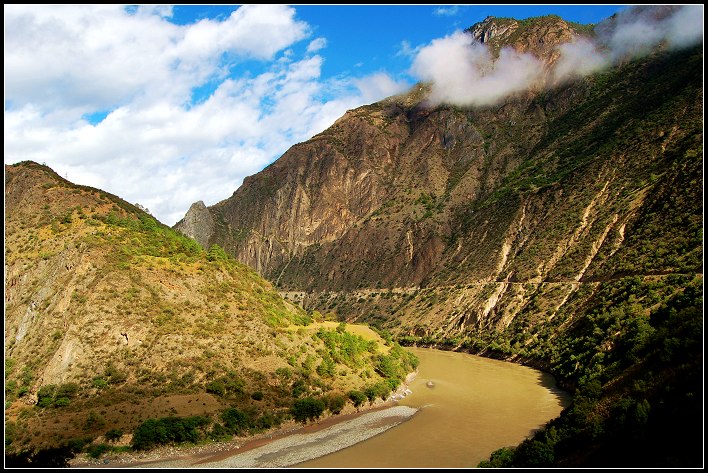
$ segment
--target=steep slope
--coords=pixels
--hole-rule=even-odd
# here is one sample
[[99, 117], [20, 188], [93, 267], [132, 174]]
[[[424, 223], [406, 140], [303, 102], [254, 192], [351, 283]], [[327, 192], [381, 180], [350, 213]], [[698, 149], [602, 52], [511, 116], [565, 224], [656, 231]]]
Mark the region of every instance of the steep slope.
[[[6, 452], [17, 453], [64, 446], [71, 450], [92, 441], [130, 433], [150, 418], [200, 415], [200, 435], [221, 438], [226, 434], [269, 428], [287, 418], [293, 402], [308, 396], [340, 398], [353, 389], [364, 389], [390, 380], [388, 391], [410, 367], [411, 359], [398, 348], [392, 349], [371, 332], [370, 340], [312, 319], [306, 312], [282, 299], [265, 280], [215, 246], [205, 251], [195, 242], [158, 223], [150, 215], [116, 197], [96, 189], [69, 183], [45, 166], [27, 162], [5, 167], [5, 346]], [[239, 426], [229, 425], [224, 415], [230, 408], [242, 413]], [[379, 362], [383, 360], [395, 369], [382, 376]]]
[[[475, 284], [565, 282], [567, 291], [584, 281], [603, 280], [618, 274], [692, 273], [701, 271], [700, 245], [701, 207], [696, 205], [701, 191], [702, 133], [701, 51], [696, 49], [674, 53], [661, 53], [559, 88], [511, 100], [494, 107], [463, 109], [443, 106], [430, 109], [422, 105], [422, 90], [350, 111], [329, 129], [306, 142], [298, 144], [262, 172], [247, 179], [232, 197], [198, 213], [209, 225], [175, 226], [206, 245], [216, 242], [274, 282], [281, 291], [310, 291], [305, 305], [332, 310], [332, 295], [360, 299], [378, 288], [408, 294], [422, 288]], [[470, 324], [447, 312], [439, 322], [425, 314], [426, 326], [452, 332]], [[677, 199], [682, 217], [680, 224], [658, 217], [654, 204]], [[471, 29], [482, 38], [499, 38], [507, 19], [497, 26], [489, 19]], [[337, 310], [344, 317], [357, 317], [371, 308], [351, 306]], [[681, 251], [678, 256], [666, 258], [667, 249], [644, 245], [648, 238]], [[465, 298], [481, 300], [480, 309], [490, 300], [482, 292]], [[516, 38], [536, 37], [515, 29]], [[197, 214], [194, 206], [184, 221]], [[688, 187], [674, 185], [676, 181], [689, 183]]]
[[[441, 210], [475, 199], [503, 174], [512, 170], [521, 159], [512, 155], [529, 150], [517, 150], [507, 137], [509, 125], [526, 112], [527, 104], [510, 104], [502, 115], [495, 108], [472, 114], [446, 108], [431, 110], [422, 105], [425, 95], [422, 85], [421, 90], [348, 112], [329, 129], [306, 142], [294, 146], [278, 160], [262, 172], [246, 179], [232, 197], [210, 208], [208, 217], [197, 203], [174, 227], [205, 245], [216, 242], [281, 287], [334, 288], [353, 289], [381, 283], [384, 287], [418, 285], [433, 269], [430, 262], [442, 248], [430, 233], [449, 234], [448, 223], [444, 221], [434, 229], [419, 221], [433, 203]], [[472, 29], [473, 38], [516, 47], [520, 52], [530, 52], [549, 64], [556, 58], [548, 53], [561, 43], [579, 35], [577, 27], [553, 15], [528, 21], [522, 26], [515, 20], [489, 18]], [[539, 108], [515, 128], [516, 137], [531, 141], [545, 120], [544, 112]], [[386, 265], [369, 272], [365, 262], [382, 256]], [[384, 246], [373, 255], [369, 241], [371, 236], [382, 237]], [[410, 242], [415, 243], [412, 255], [397, 255], [399, 249]], [[379, 219], [383, 210], [390, 214], [395, 203], [396, 215]], [[423, 194], [439, 200], [435, 202], [422, 202]], [[452, 212], [448, 208], [442, 220], [449, 220]], [[197, 226], [192, 223], [196, 218], [205, 222]], [[328, 260], [320, 270], [317, 266]]]
[[[284, 295], [308, 307], [385, 327], [410, 343], [434, 344], [527, 363], [549, 369], [577, 398], [552, 432], [518, 450], [515, 465], [694, 466], [701, 464], [701, 359], [703, 130], [702, 46], [675, 51], [660, 48], [645, 58], [626, 61], [612, 69], [555, 88], [519, 94], [495, 106], [472, 108], [425, 105], [425, 88], [350, 111], [325, 132], [294, 146], [267, 169], [245, 180], [231, 198], [208, 208], [213, 230], [195, 230], [201, 241], [216, 242], [274, 282]], [[534, 22], [492, 18], [469, 29], [477, 39], [498, 48], [506, 44], [542, 55], [547, 63], [553, 62], [553, 38], [578, 32], [553, 18]], [[642, 444], [656, 447], [646, 454]]]

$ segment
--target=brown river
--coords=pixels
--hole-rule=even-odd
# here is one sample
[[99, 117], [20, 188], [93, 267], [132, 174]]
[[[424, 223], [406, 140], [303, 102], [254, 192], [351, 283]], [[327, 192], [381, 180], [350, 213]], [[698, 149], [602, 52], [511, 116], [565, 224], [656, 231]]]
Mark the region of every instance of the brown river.
[[409, 348], [420, 360], [417, 376], [410, 385], [412, 393], [398, 403], [420, 409], [411, 419], [372, 438], [331, 454], [295, 465], [299, 467], [316, 468], [374, 467], [407, 468], [476, 467], [479, 462], [488, 458], [493, 451], [501, 447], [517, 445], [550, 420], [558, 416], [570, 399], [568, 394], [556, 388], [552, 376], [524, 366], [461, 353], [419, 348]]

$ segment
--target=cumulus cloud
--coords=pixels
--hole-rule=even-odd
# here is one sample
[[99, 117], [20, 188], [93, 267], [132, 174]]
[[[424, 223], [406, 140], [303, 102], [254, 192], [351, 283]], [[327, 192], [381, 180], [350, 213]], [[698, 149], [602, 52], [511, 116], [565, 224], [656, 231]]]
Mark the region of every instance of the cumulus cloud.
[[[59, 5], [38, 7], [5, 6], [5, 163], [27, 160], [42, 161], [73, 182], [96, 187], [148, 208], [162, 222], [171, 225], [183, 217], [192, 202], [203, 199], [209, 206], [230, 196], [246, 176], [258, 172], [294, 144], [322, 131], [350, 108], [383, 98], [402, 85], [382, 74], [360, 78], [342, 78], [336, 83], [321, 79], [322, 56], [315, 53], [326, 45], [326, 38], [314, 39], [305, 55], [297, 56], [290, 46], [311, 36], [310, 26], [296, 18], [291, 7], [266, 5], [242, 6], [222, 20], [205, 19], [187, 26], [170, 23], [171, 8], [142, 6], [129, 9], [110, 5], [86, 6]], [[259, 60], [260, 68], [234, 76], [232, 69], [247, 60]], [[103, 121], [91, 122], [86, 117], [99, 112], [105, 114]], [[206, 86], [204, 93], [196, 102], [192, 95]]]
[[[559, 47], [559, 58], [550, 70], [545, 70], [540, 61], [530, 54], [520, 54], [509, 48], [502, 49], [498, 58], [493, 59], [485, 45], [474, 41], [470, 35], [458, 31], [444, 38], [436, 39], [426, 46], [418, 48], [411, 69], [413, 75], [432, 84], [429, 100], [434, 103], [446, 103], [464, 106], [486, 105], [493, 104], [512, 94], [540, 85], [554, 85], [573, 78], [593, 73], [619, 61], [647, 54], [660, 43], [664, 43], [670, 48], [684, 47], [702, 41], [703, 31], [703, 6], [692, 5], [680, 6], [642, 6], [627, 9], [599, 24], [596, 29], [598, 39], [578, 38]], [[412, 50], [409, 44], [404, 44], [406, 52]]]

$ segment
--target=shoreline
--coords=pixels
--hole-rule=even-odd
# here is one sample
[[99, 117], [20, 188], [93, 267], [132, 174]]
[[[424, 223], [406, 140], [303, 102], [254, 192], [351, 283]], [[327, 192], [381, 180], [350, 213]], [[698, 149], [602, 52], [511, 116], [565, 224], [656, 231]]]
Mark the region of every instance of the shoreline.
[[109, 455], [105, 458], [91, 459], [84, 453], [69, 461], [69, 468], [208, 468], [231, 467], [288, 467], [332, 453], [373, 437], [411, 418], [418, 410], [407, 406], [399, 406], [397, 401], [411, 392], [408, 385], [417, 375], [417, 371], [409, 374], [399, 388], [384, 401], [379, 400], [372, 404], [356, 410], [350, 405], [347, 413], [329, 416], [305, 425], [290, 421], [271, 431], [248, 437], [241, 437], [223, 442], [211, 442], [199, 445], [162, 446], [146, 452], [129, 452]]

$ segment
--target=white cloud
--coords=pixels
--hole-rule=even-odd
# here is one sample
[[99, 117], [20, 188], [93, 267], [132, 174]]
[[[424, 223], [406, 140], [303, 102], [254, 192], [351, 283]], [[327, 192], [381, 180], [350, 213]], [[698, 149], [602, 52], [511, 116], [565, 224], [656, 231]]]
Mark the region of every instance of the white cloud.
[[411, 67], [411, 73], [423, 80], [432, 82], [432, 89], [429, 98], [433, 103], [448, 103], [467, 106], [492, 104], [504, 97], [527, 88], [541, 77], [543, 70], [540, 62], [530, 54], [521, 54], [507, 48], [501, 50], [498, 60], [494, 61], [485, 45], [475, 42], [471, 35], [459, 31], [444, 38], [435, 40], [420, 50]]
[[327, 44], [327, 42], [326, 38], [320, 37], [319, 37], [310, 42], [307, 48], [307, 52], [309, 53], [318, 51], [321, 49], [325, 48]]
[[606, 54], [601, 53], [593, 42], [585, 38], [578, 38], [575, 41], [563, 44], [559, 48], [560, 56], [554, 67], [552, 77], [552, 83], [557, 84], [562, 82], [570, 78], [584, 76], [602, 69], [609, 65], [609, 59]]
[[413, 58], [420, 50], [422, 46], [412, 47], [409, 41], [403, 40], [400, 44], [399, 49], [396, 53], [396, 56], [400, 56], [409, 57]]
[[697, 43], [703, 40], [704, 20], [704, 5], [684, 5], [667, 21], [668, 31], [668, 39], [670, 44], [675, 47], [682, 47]]
[[368, 103], [372, 103], [386, 97], [402, 93], [410, 87], [409, 83], [405, 81], [395, 81], [386, 73], [379, 72], [359, 79], [354, 79], [353, 82], [359, 90], [364, 101]]
[[455, 5], [453, 6], [443, 7], [439, 7], [434, 10], [434, 14], [438, 16], [454, 16], [458, 14], [459, 10], [459, 6]]
[[621, 11], [614, 19], [606, 20], [598, 25], [599, 42], [609, 49], [609, 56], [613, 62], [630, 57], [638, 57], [646, 54], [659, 43], [665, 42], [669, 47], [678, 48], [701, 42], [703, 35], [703, 5], [668, 5], [654, 6], [642, 5]]
[[[39, 7], [5, 6], [5, 77], [6, 93], [5, 130], [5, 163], [27, 160], [42, 161], [73, 182], [97, 187], [149, 208], [156, 217], [170, 226], [183, 217], [192, 202], [203, 199], [209, 206], [232, 195], [245, 176], [256, 173], [286, 151], [288, 147], [327, 128], [348, 109], [380, 99], [405, 86], [382, 73], [358, 79], [342, 78], [338, 81], [323, 81], [320, 75], [323, 58], [315, 52], [327, 45], [324, 37], [311, 41], [306, 55], [298, 57], [290, 47], [310, 35], [310, 26], [297, 20], [291, 7], [262, 5], [240, 7], [222, 21], [207, 19], [181, 26], [170, 23], [171, 8], [141, 6], [131, 11], [115, 6], [47, 6]], [[260, 60], [260, 68], [234, 77], [229, 71], [247, 58]], [[216, 89], [192, 104], [192, 90], [212, 82]], [[92, 124], [82, 117], [100, 111], [110, 112], [100, 123]]]
[[[559, 59], [550, 70], [545, 70], [540, 61], [530, 54], [520, 54], [509, 48], [502, 49], [497, 59], [493, 59], [486, 45], [474, 41], [472, 36], [459, 31], [444, 38], [434, 40], [427, 46], [416, 48], [415, 57], [410, 72], [420, 79], [432, 83], [429, 100], [434, 103], [446, 103], [464, 106], [486, 105], [493, 104], [514, 93], [542, 85], [555, 85], [571, 78], [587, 75], [625, 59], [644, 55], [663, 42], [671, 48], [683, 47], [703, 41], [703, 6], [691, 5], [680, 6], [664, 5], [660, 6], [642, 6], [630, 8], [599, 24], [596, 28], [598, 39], [594, 42], [586, 38], [577, 38], [573, 41], [559, 46]], [[413, 49], [404, 41], [398, 55], [409, 55]]]

